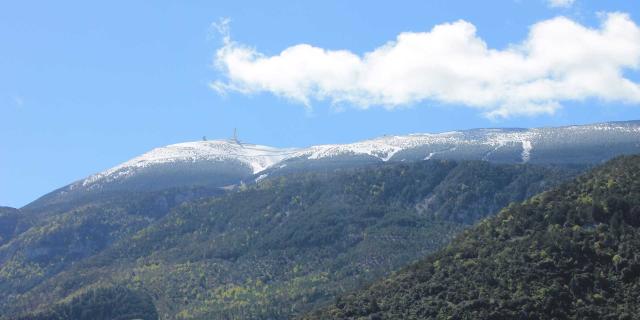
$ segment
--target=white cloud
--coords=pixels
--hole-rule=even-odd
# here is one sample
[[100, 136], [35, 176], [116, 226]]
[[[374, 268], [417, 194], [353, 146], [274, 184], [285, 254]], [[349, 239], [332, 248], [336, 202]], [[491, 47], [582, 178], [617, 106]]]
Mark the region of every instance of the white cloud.
[[568, 8], [572, 6], [575, 1], [576, 0], [547, 0], [547, 3], [549, 7], [556, 8]]
[[564, 101], [573, 101], [591, 98], [636, 104], [640, 102], [640, 85], [625, 77], [623, 72], [640, 68], [640, 29], [626, 14], [612, 13], [604, 16], [599, 29], [588, 28], [564, 17], [542, 21], [532, 26], [526, 40], [502, 50], [490, 48], [477, 34], [474, 25], [463, 20], [435, 26], [429, 32], [407, 32], [399, 34], [396, 39], [361, 56], [345, 50], [328, 50], [305, 44], [292, 46], [273, 56], [267, 56], [250, 47], [235, 42], [225, 33], [224, 44], [216, 53], [215, 64], [223, 73], [225, 79], [212, 82], [211, 87], [221, 92], [234, 91], [246, 94], [261, 92], [269, 92], [310, 106], [312, 100], [326, 100], [340, 104], [349, 104], [364, 109], [377, 105], [391, 109], [426, 101], [462, 105], [478, 109], [489, 117], [503, 117], [518, 115], [553, 114]]

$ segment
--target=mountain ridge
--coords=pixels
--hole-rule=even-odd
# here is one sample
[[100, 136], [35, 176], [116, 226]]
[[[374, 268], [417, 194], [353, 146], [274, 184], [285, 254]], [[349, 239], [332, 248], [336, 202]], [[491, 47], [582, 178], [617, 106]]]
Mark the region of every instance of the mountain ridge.
[[60, 202], [83, 193], [108, 190], [146, 190], [150, 188], [158, 189], [191, 185], [218, 187], [254, 182], [272, 174], [281, 174], [298, 170], [312, 170], [389, 161], [415, 161], [431, 159], [468, 160], [482, 160], [499, 163], [578, 164], [598, 164], [620, 154], [640, 153], [640, 121], [624, 121], [557, 127], [525, 128], [485, 128], [437, 133], [422, 133], [386, 136], [345, 144], [326, 144], [300, 148], [280, 148], [240, 142], [236, 139], [184, 142], [156, 148], [113, 167], [72, 183], [48, 194], [25, 206], [33, 208], [52, 202]]
[[[4, 218], [11, 227], [1, 232], [0, 265], [0, 308], [14, 316], [38, 306], [42, 312], [53, 302], [63, 303], [72, 297], [91, 296], [94, 288], [105, 287], [105, 298], [120, 291], [108, 289], [113, 285], [148, 290], [161, 318], [204, 318], [216, 314], [247, 317], [282, 318], [303, 313], [311, 308], [435, 250], [468, 226], [505, 206], [553, 186], [581, 170], [622, 154], [640, 153], [640, 120], [554, 128], [517, 129], [480, 129], [432, 134], [381, 137], [349, 144], [315, 146], [299, 149], [282, 149], [230, 140], [188, 142], [158, 148], [117, 166], [57, 190], [16, 211], [9, 208]], [[182, 292], [180, 297], [165, 293]]]

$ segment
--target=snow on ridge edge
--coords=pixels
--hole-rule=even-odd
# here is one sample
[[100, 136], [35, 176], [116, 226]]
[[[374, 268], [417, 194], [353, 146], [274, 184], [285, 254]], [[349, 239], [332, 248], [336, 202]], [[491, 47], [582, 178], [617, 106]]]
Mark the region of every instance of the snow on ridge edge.
[[254, 174], [262, 171], [280, 162], [298, 149], [280, 149], [266, 146], [251, 144], [239, 144], [221, 140], [201, 141], [180, 143], [157, 148], [109, 169], [93, 175], [71, 186], [73, 187], [80, 185], [85, 187], [93, 185], [99, 182], [109, 182], [132, 175], [138, 170], [155, 165], [178, 162], [219, 161], [235, 160], [248, 166]]
[[[81, 185], [86, 187], [101, 181], [111, 181], [134, 174], [139, 169], [155, 165], [174, 162], [219, 161], [236, 160], [250, 167], [254, 175], [288, 159], [299, 158], [314, 160], [343, 155], [368, 155], [387, 162], [398, 152], [432, 144], [449, 144], [454, 145], [467, 144], [488, 145], [494, 147], [501, 147], [507, 144], [520, 144], [522, 149], [521, 156], [523, 164], [530, 160], [534, 142], [546, 135], [547, 130], [564, 130], [573, 131], [577, 129], [602, 131], [603, 130], [614, 130], [631, 133], [640, 133], [640, 126], [603, 123], [599, 124], [551, 128], [537, 128], [515, 131], [498, 129], [482, 130], [480, 135], [468, 135], [464, 134], [472, 131], [454, 131], [432, 134], [411, 134], [403, 136], [387, 136], [346, 144], [336, 144], [318, 145], [305, 148], [279, 148], [250, 144], [239, 144], [235, 142], [223, 140], [201, 141], [180, 143], [157, 148], [114, 167], [91, 176], [72, 185], [71, 188]], [[423, 155], [426, 160], [432, 157], [435, 153]], [[453, 151], [455, 148], [436, 153]]]

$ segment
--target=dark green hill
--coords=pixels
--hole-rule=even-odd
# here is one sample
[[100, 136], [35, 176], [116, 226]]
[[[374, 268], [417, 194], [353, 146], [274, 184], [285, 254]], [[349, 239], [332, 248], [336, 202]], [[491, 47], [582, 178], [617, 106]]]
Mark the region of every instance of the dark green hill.
[[220, 189], [192, 188], [177, 188], [154, 192], [104, 193], [99, 197], [80, 199], [61, 205], [38, 209], [24, 209], [0, 208], [0, 315], [14, 304], [17, 297], [28, 292], [36, 286], [82, 260], [95, 255], [121, 240], [125, 239], [168, 213], [170, 209], [188, 200], [221, 193]]
[[0, 246], [6, 243], [12, 239], [15, 235], [19, 233], [19, 230], [23, 228], [21, 225], [22, 224], [20, 212], [19, 210], [14, 208], [8, 207], [4, 207], [0, 206]]
[[331, 307], [308, 315], [304, 319], [636, 319], [640, 313], [640, 194], [640, 156], [629, 156], [616, 159], [552, 191], [543, 193], [520, 204], [511, 205], [496, 216], [483, 221], [457, 238], [446, 248], [368, 288], [342, 297]]
[[320, 173], [297, 174], [264, 179], [254, 186], [243, 186], [241, 190], [218, 197], [184, 203], [156, 222], [90, 257], [71, 265], [38, 285], [5, 301], [4, 307], [8, 314], [46, 308], [48, 304], [73, 296], [90, 288], [114, 283], [150, 293], [161, 319], [285, 319], [330, 301], [336, 296], [369, 282], [440, 248], [471, 223], [492, 213], [511, 202], [521, 200], [557, 184], [574, 174], [576, 170], [526, 165], [498, 165], [485, 162], [460, 162], [435, 160], [414, 163], [376, 165], [363, 168]]
[[158, 319], [158, 315], [151, 298], [148, 294], [120, 286], [110, 286], [91, 289], [67, 301], [55, 305], [45, 312], [28, 315], [18, 320], [126, 320], [138, 319], [136, 320], [154, 320]]

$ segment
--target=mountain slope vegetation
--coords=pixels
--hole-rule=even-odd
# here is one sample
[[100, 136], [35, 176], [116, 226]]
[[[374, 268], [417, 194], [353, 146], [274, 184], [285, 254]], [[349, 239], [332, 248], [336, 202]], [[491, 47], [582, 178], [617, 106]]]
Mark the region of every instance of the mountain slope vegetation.
[[19, 209], [8, 207], [0, 207], [0, 246], [10, 241], [16, 234], [20, 233], [20, 229], [24, 229], [23, 223]]
[[216, 189], [190, 188], [182, 188], [151, 192], [106, 193], [98, 197], [81, 199], [68, 203], [36, 209], [29, 208], [20, 210], [7, 208], [0, 209], [0, 289], [0, 311], [5, 310], [15, 303], [16, 298], [53, 276], [75, 264], [104, 250], [118, 241], [126, 238], [160, 218], [173, 207], [187, 200], [221, 193]]
[[153, 320], [158, 319], [157, 312], [150, 296], [143, 292], [134, 290], [121, 286], [109, 286], [91, 289], [67, 301], [55, 305], [46, 311], [22, 317], [18, 320], [65, 320], [69, 319], [78, 320], [94, 320], [98, 319], [121, 320], [139, 319], [140, 320]]
[[640, 311], [640, 191], [640, 156], [628, 156], [618, 158], [552, 191], [546, 192], [504, 209], [496, 216], [483, 221], [458, 237], [447, 247], [364, 290], [356, 291], [340, 298], [331, 306], [308, 315], [303, 319], [635, 319]]
[[93, 288], [117, 285], [150, 294], [161, 319], [286, 319], [328, 302], [336, 296], [365, 284], [440, 248], [470, 224], [494, 212], [513, 201], [519, 201], [554, 186], [574, 175], [578, 170], [528, 165], [498, 165], [480, 161], [460, 162], [441, 160], [432, 160], [406, 164], [400, 163], [368, 166], [364, 168], [299, 174], [262, 179], [258, 183], [221, 196], [186, 202], [175, 208], [167, 215], [101, 251], [64, 269], [29, 289], [13, 295], [2, 304], [6, 315], [30, 312], [47, 312], [52, 302], [67, 301]]

